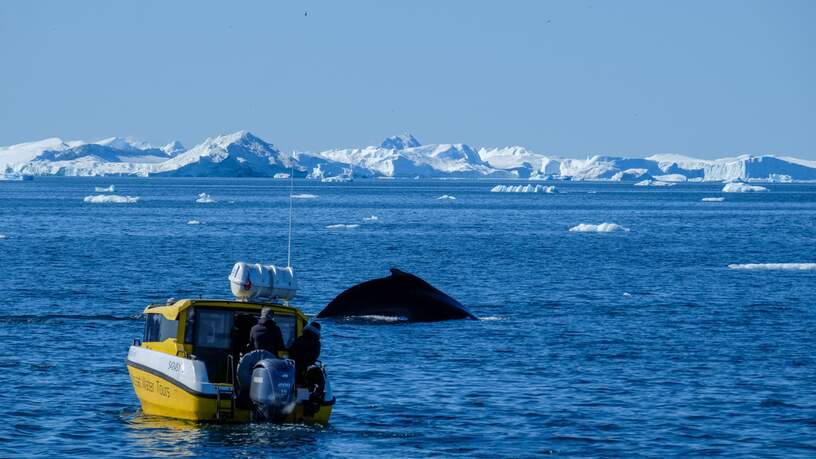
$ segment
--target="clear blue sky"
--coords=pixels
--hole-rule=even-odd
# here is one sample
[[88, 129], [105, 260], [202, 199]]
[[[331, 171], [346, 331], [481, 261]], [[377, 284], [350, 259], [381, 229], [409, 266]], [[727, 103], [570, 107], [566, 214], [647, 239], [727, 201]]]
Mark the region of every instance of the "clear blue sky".
[[240, 1], [236, 2], [128, 1], [0, 1], [0, 146], [52, 136], [88, 140], [115, 135], [131, 136], [159, 144], [177, 138], [190, 146], [209, 136], [245, 128], [286, 150], [372, 145], [388, 135], [409, 131], [425, 143], [462, 142], [477, 146], [525, 145], [541, 153], [579, 157], [600, 153], [641, 156], [668, 151], [709, 158], [744, 153], [776, 153], [816, 159], [816, 1], [585, 1], [412, 1]]

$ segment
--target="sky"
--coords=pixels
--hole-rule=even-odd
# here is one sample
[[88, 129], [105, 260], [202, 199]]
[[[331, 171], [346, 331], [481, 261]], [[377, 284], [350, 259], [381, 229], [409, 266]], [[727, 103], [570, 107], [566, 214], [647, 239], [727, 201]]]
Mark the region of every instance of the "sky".
[[178, 138], [189, 147], [209, 137], [245, 129], [285, 150], [313, 151], [378, 144], [388, 136], [410, 131], [423, 143], [466, 143], [474, 147], [522, 145], [539, 153], [578, 158], [596, 154], [641, 156], [668, 152], [710, 158], [747, 154], [781, 154], [816, 160], [816, 2], [812, 1], [500, 1], [246, 1], [224, 2], [180, 1], [1, 1], [0, 11], [0, 146], [52, 137], [88, 140], [125, 135], [160, 145]]

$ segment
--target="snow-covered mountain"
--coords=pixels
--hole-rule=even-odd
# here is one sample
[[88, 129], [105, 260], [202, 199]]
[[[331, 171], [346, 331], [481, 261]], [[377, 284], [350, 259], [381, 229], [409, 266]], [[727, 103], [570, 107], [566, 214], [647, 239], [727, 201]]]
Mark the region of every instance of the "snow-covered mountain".
[[417, 177], [517, 178], [532, 179], [597, 180], [666, 183], [692, 181], [816, 181], [816, 162], [781, 156], [766, 155], [704, 160], [679, 155], [661, 154], [643, 158], [601, 155], [580, 159], [543, 155], [520, 146], [475, 149], [465, 144], [422, 144], [411, 134], [388, 137], [380, 145], [361, 148], [333, 149], [316, 153], [308, 152], [282, 153], [271, 144], [244, 130], [232, 134], [209, 138], [187, 151], [177, 140], [159, 148], [130, 138], [113, 137], [93, 142], [69, 141], [53, 138], [0, 148], [0, 172], [39, 175], [94, 176], [98, 175], [271, 177], [277, 174], [289, 174], [293, 168], [296, 176], [320, 179], [335, 177], [351, 178], [378, 177], [412, 178]]

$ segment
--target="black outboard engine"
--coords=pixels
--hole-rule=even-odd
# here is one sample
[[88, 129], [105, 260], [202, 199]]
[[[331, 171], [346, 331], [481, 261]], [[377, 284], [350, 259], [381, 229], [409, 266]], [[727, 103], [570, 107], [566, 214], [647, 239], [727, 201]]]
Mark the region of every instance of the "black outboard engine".
[[255, 414], [262, 420], [276, 422], [281, 422], [295, 407], [296, 400], [295, 395], [295, 368], [294, 361], [287, 359], [268, 358], [261, 360], [255, 364], [252, 373], [252, 379], [249, 392], [250, 398], [255, 407]]

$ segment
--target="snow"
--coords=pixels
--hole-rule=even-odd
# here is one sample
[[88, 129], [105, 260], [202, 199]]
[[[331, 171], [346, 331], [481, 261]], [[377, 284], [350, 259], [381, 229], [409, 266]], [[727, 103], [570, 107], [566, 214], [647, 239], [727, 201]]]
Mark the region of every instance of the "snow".
[[305, 193], [301, 193], [303, 194], [295, 194], [291, 195], [292, 200], [293, 199], [317, 199], [318, 197], [317, 195]]
[[570, 232], [586, 232], [607, 233], [619, 231], [628, 232], [631, 230], [629, 229], [614, 223], [590, 224], [582, 223], [569, 229]]
[[403, 150], [408, 148], [412, 148], [421, 146], [420, 142], [412, 135], [408, 133], [403, 133], [405, 134], [390, 137], [386, 139], [381, 143], [380, 147], [386, 149]]
[[721, 202], [725, 201], [725, 198], [723, 197], [706, 197], [701, 199], [702, 202]]
[[137, 203], [140, 198], [136, 197], [116, 195], [93, 195], [87, 196], [83, 199], [84, 202], [97, 204], [104, 203]]
[[195, 202], [198, 203], [214, 203], [216, 202], [209, 194], [205, 193], [200, 193], [197, 198]]
[[361, 225], [357, 224], [332, 224], [334, 225], [329, 225], [325, 227], [328, 229], [354, 229], [359, 227]]
[[202, 223], [201, 221], [192, 219], [193, 220], [188, 220], [187, 223], [189, 225], [199, 225]]
[[114, 185], [111, 185], [107, 187], [95, 187], [95, 192], [113, 192], [116, 190], [115, 189]]
[[736, 270], [816, 270], [816, 263], [759, 263], [755, 264], [729, 264], [728, 268]]
[[164, 153], [170, 157], [175, 156], [185, 151], [186, 149], [180, 141], [175, 140], [160, 148]]
[[750, 185], [740, 182], [733, 182], [731, 183], [726, 183], [723, 188], [722, 192], [732, 193], [739, 192], [765, 192], [769, 191], [767, 187]]
[[557, 189], [553, 186], [547, 186], [527, 184], [528, 185], [496, 185], [489, 191], [494, 192], [523, 193], [557, 193]]
[[371, 215], [371, 216], [363, 218], [363, 221], [370, 222], [378, 221], [379, 219], [377, 216], [373, 215]]
[[436, 198], [438, 200], [453, 200], [457, 199], [453, 196], [447, 195], [443, 195]]

